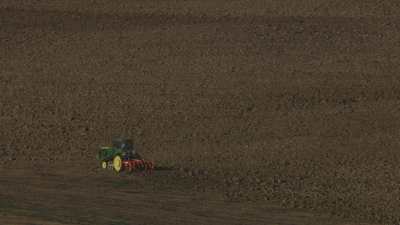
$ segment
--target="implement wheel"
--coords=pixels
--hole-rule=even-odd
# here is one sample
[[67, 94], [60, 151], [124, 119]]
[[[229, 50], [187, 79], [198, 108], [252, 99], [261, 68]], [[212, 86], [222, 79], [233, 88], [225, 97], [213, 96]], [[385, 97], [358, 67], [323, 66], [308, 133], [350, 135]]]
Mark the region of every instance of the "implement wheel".
[[102, 161], [101, 164], [102, 169], [107, 169], [107, 162], [106, 161]]
[[116, 172], [120, 172], [122, 169], [122, 161], [121, 157], [117, 155], [117, 156], [114, 157], [113, 162], [113, 167]]

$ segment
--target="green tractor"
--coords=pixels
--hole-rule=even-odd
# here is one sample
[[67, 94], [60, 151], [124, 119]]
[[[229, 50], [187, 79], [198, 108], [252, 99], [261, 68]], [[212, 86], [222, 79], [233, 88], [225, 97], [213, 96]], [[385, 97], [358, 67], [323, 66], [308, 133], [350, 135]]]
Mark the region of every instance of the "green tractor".
[[145, 160], [138, 154], [133, 146], [132, 140], [123, 138], [116, 138], [112, 140], [112, 147], [101, 147], [98, 153], [97, 158], [101, 163], [101, 167], [104, 169], [112, 169], [118, 173], [122, 171], [126, 170], [130, 172], [135, 171], [153, 171], [154, 167], [153, 163]]

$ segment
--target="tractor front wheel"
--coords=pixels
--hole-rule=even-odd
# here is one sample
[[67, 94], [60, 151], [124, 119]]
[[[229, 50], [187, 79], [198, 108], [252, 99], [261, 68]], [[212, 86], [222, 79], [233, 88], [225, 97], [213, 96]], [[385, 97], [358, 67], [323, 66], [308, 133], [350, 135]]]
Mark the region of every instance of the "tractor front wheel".
[[120, 172], [122, 169], [122, 160], [120, 156], [118, 155], [114, 157], [113, 162], [113, 167], [116, 172]]
[[106, 161], [102, 161], [101, 164], [102, 169], [107, 169], [107, 162]]

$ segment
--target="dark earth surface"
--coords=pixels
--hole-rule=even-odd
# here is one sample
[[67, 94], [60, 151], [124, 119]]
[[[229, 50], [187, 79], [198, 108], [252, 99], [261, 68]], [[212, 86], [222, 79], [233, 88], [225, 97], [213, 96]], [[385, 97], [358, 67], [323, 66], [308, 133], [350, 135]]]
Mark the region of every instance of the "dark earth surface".
[[14, 169], [12, 173], [4, 171], [0, 181], [1, 187], [0, 224], [38, 224], [42, 225], [59, 224], [97, 224], [101, 225], [152, 224], [236, 224], [280, 224], [285, 225], [294, 224], [298, 225], [309, 224], [327, 224], [331, 225], [342, 224], [350, 225], [355, 223], [340, 221], [327, 215], [316, 215], [303, 210], [287, 210], [272, 204], [249, 202], [232, 201], [224, 198], [219, 194], [193, 187], [194, 180], [180, 177], [169, 172], [156, 172], [151, 176], [146, 177], [130, 176], [116, 176], [115, 174], [87, 173], [63, 167], [52, 167], [46, 166], [45, 169], [35, 168], [31, 171], [24, 168]]
[[[231, 1], [94, 1], [0, 1], [0, 190], [0, 223], [7, 224], [294, 224], [400, 224], [400, 163], [399, 141], [400, 93], [399, 82], [400, 23], [398, 19], [400, 4], [396, 1]], [[162, 167], [151, 176], [121, 175], [101, 170], [95, 156], [100, 146], [110, 144], [111, 138], [120, 135], [132, 137], [141, 155]]]

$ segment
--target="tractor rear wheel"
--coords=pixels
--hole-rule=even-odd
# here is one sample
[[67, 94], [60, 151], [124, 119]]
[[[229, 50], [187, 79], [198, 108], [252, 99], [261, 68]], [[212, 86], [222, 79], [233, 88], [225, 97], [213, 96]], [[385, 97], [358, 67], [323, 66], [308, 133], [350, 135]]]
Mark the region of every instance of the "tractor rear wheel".
[[122, 160], [120, 156], [118, 155], [114, 157], [113, 162], [113, 167], [116, 172], [120, 172], [122, 169]]

